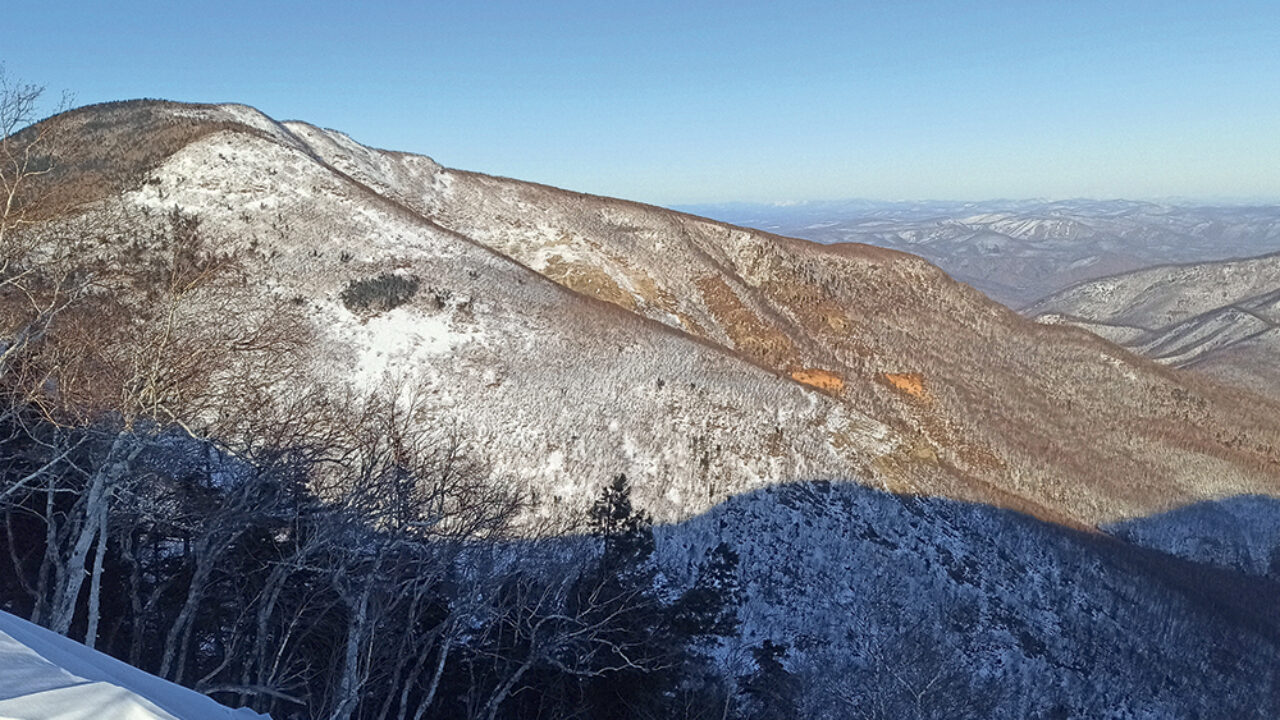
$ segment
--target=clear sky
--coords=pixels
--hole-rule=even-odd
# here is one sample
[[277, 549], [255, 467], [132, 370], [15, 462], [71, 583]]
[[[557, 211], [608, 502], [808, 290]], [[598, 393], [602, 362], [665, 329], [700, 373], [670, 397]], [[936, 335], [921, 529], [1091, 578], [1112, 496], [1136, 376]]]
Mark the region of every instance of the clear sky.
[[75, 93], [78, 104], [138, 97], [252, 104], [277, 119], [300, 119], [347, 132], [364, 144], [427, 154], [447, 165], [661, 204], [847, 198], [954, 199], [1098, 197], [1280, 200], [1280, 2], [967, 1], [883, 0], [876, 2], [469, 2], [239, 2], [60, 2], [9, 2], [1, 12], [0, 57], [10, 76]]

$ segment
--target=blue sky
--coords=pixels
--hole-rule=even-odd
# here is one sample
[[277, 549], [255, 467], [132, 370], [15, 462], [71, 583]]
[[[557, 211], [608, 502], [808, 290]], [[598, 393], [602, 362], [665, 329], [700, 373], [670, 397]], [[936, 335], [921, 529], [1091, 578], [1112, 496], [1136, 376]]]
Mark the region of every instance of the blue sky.
[[661, 204], [847, 198], [954, 199], [1098, 197], [1280, 200], [1280, 2], [1039, 2], [726, 2], [722, 3], [500, 2], [127, 2], [11, 2], [0, 57], [11, 76], [74, 93], [78, 104], [136, 97], [253, 104], [277, 119], [300, 119], [346, 131], [364, 144], [428, 154], [447, 165]]

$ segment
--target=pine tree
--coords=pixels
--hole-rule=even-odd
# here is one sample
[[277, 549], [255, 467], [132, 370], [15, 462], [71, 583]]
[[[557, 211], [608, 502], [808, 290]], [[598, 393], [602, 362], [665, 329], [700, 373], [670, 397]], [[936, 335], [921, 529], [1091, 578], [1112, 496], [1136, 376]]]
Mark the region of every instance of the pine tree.
[[800, 691], [798, 679], [785, 669], [781, 661], [787, 654], [787, 645], [765, 640], [762, 644], [750, 650], [757, 669], [752, 673], [739, 678], [740, 692], [747, 697], [747, 704], [751, 710], [747, 715], [755, 720], [794, 720], [798, 712], [797, 703]]
[[740, 556], [726, 543], [722, 542], [707, 551], [705, 558], [699, 567], [694, 584], [681, 596], [674, 609], [673, 626], [677, 632], [688, 638], [732, 637], [737, 635], [738, 623], [737, 610], [743, 600], [737, 573]]
[[593, 533], [602, 539], [604, 548], [601, 565], [613, 572], [651, 569], [651, 560], [655, 547], [651, 519], [646, 512], [635, 510], [630, 499], [630, 483], [624, 474], [617, 474], [603, 491], [601, 496], [593, 505], [590, 516]]
[[682, 662], [684, 646], [671, 628], [669, 608], [662, 603], [657, 590], [657, 569], [653, 559], [655, 544], [651, 520], [647, 514], [632, 507], [629, 483], [620, 473], [608, 484], [591, 510], [591, 526], [604, 547], [597, 565], [582, 576], [578, 591], [579, 602], [591, 606], [590, 614], [609, 625], [606, 640], [620, 651], [599, 650], [590, 662], [589, 673], [579, 684], [583, 714], [591, 718], [664, 717], [664, 708], [678, 681], [676, 673]]

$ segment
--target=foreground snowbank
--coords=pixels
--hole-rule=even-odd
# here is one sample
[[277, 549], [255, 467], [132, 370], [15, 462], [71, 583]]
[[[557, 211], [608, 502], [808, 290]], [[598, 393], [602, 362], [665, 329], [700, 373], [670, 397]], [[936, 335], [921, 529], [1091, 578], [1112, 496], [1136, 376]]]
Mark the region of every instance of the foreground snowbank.
[[245, 709], [235, 710], [226, 707], [203, 695], [151, 675], [113, 658], [7, 613], [0, 612], [0, 719], [33, 720], [250, 720], [267, 717]]

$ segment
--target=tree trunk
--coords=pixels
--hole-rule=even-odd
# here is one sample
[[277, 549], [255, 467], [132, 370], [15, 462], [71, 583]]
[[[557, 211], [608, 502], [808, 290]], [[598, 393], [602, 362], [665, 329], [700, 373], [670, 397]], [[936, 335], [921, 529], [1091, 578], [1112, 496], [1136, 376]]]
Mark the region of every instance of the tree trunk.
[[519, 680], [532, 666], [536, 660], [536, 656], [531, 654], [525, 661], [499, 688], [486, 704], [482, 712], [485, 720], [494, 720], [501, 705], [510, 694]]
[[139, 668], [141, 661], [142, 639], [145, 623], [141, 593], [141, 586], [142, 582], [140, 565], [135, 553], [133, 533], [130, 529], [121, 535], [120, 545], [122, 558], [127, 562], [129, 567], [130, 605], [133, 620], [130, 624], [130, 640], [128, 660], [131, 665]]
[[77, 603], [86, 574], [85, 565], [89, 551], [96, 537], [100, 524], [97, 517], [102, 504], [106, 479], [105, 468], [95, 473], [85, 504], [78, 536], [70, 554], [61, 565], [49, 628], [62, 635], [67, 634], [74, 619]]
[[109, 503], [103, 503], [102, 509], [99, 513], [98, 537], [96, 546], [91, 579], [88, 610], [88, 624], [84, 644], [91, 649], [95, 648], [97, 639], [100, 616], [100, 596], [104, 557], [108, 540]]
[[[376, 720], [386, 720], [397, 695], [395, 691], [398, 684], [400, 690], [398, 712], [399, 720], [403, 720], [407, 712], [407, 697], [415, 684], [414, 680], [421, 671], [439, 633], [438, 630], [427, 634], [425, 640], [413, 632], [402, 633], [398, 648], [394, 655], [393, 667], [387, 674], [394, 680], [385, 695]], [[413, 589], [413, 598], [405, 614], [405, 628], [413, 628], [422, 602], [426, 594], [425, 583], [415, 583]], [[410, 657], [409, 649], [417, 646], [421, 647], [407, 676], [402, 677], [404, 668]]]
[[49, 604], [48, 585], [58, 544], [57, 529], [54, 520], [54, 502], [56, 486], [56, 477], [50, 473], [46, 487], [45, 510], [44, 519], [46, 528], [45, 551], [38, 571], [36, 592], [37, 596], [30, 621], [35, 624], [43, 625], [42, 621], [46, 613], [52, 612]]
[[257, 668], [256, 684], [260, 686], [269, 686], [268, 675], [270, 664], [267, 660], [268, 634], [268, 625], [277, 605], [280, 594], [289, 575], [289, 567], [282, 563], [271, 570], [260, 597], [266, 597], [259, 606], [256, 614], [254, 648], [252, 662]]
[[[176, 619], [167, 632], [159, 675], [174, 682], [180, 683], [185, 664], [186, 652], [190, 636], [190, 626], [200, 603], [214, 566], [213, 539], [205, 537], [194, 546], [196, 564], [184, 603]], [[177, 669], [173, 668], [176, 661]]]
[[105, 505], [108, 501], [108, 490], [127, 470], [127, 461], [121, 457], [131, 437], [123, 430], [115, 438], [104, 462], [93, 475], [83, 512], [83, 520], [77, 540], [60, 573], [61, 578], [54, 602], [54, 608], [49, 628], [62, 635], [67, 634], [74, 619], [78, 599], [87, 573], [85, 567], [89, 550], [97, 536], [101, 521], [98, 514], [106, 512]]
[[373, 578], [364, 578], [365, 583], [349, 623], [342, 674], [338, 690], [339, 703], [332, 716], [332, 720], [350, 720], [359, 699], [359, 654], [365, 639], [369, 597]]
[[437, 663], [428, 689], [414, 715], [414, 720], [421, 720], [434, 701], [445, 668], [453, 637], [452, 633], [447, 633], [442, 644]]

